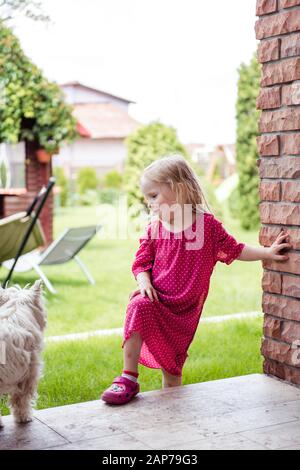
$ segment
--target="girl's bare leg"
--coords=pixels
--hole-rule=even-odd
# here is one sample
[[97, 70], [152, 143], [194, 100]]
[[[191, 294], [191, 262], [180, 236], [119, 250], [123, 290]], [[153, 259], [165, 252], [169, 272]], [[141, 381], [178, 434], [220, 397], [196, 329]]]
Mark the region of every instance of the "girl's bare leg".
[[163, 369], [162, 370], [163, 376], [163, 380], [162, 382], [163, 388], [168, 388], [182, 385], [182, 376], [175, 376], [170, 374]]
[[139, 333], [134, 332], [129, 339], [125, 342], [123, 350], [124, 362], [124, 369], [137, 373], [138, 373], [138, 363], [140, 355], [142, 345], [143, 341]]

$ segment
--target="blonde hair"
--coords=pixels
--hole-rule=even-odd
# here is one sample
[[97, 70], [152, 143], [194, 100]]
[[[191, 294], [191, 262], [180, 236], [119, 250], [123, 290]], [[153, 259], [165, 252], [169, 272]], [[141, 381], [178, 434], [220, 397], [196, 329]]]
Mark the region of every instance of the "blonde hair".
[[141, 177], [143, 176], [155, 183], [160, 184], [167, 184], [171, 190], [175, 192], [177, 203], [184, 204], [191, 204], [193, 213], [201, 211], [213, 213], [207, 202], [203, 191], [202, 190], [197, 176], [193, 169], [182, 155], [177, 153], [167, 155], [153, 162], [143, 170]]

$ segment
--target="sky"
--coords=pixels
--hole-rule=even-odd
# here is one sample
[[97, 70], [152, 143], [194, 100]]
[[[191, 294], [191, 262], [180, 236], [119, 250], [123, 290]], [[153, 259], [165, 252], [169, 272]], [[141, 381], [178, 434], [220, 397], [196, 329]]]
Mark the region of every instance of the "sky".
[[237, 94], [238, 68], [242, 62], [249, 63], [257, 47], [254, 30], [256, 0], [42, 0], [46, 12], [50, 15], [52, 22], [47, 25], [22, 18], [15, 19], [13, 26], [25, 52], [45, 73], [48, 78], [60, 83], [74, 80], [129, 99], [137, 103], [130, 105], [130, 115], [144, 124], [156, 120], [176, 128], [179, 137], [183, 143], [203, 143], [209, 145], [235, 142], [236, 129], [235, 110]]

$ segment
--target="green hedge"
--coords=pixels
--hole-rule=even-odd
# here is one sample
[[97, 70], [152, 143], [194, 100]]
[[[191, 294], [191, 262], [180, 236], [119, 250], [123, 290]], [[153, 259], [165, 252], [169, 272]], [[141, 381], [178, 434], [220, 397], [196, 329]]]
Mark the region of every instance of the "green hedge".
[[237, 160], [237, 167], [239, 175], [238, 191], [234, 193], [238, 196], [239, 202], [234, 208], [238, 210], [238, 214], [242, 227], [248, 230], [257, 228], [260, 222], [259, 211], [259, 174], [257, 165], [258, 155], [257, 144], [259, 113], [256, 108], [256, 102], [260, 88], [261, 69], [255, 54], [249, 65], [242, 64], [239, 70], [238, 97], [236, 106], [237, 118], [237, 140], [236, 144]]

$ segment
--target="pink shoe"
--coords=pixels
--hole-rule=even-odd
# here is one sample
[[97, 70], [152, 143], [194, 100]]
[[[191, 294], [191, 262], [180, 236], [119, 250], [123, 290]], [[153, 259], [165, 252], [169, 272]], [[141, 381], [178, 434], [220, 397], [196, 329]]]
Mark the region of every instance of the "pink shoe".
[[134, 396], [138, 394], [140, 390], [139, 384], [132, 381], [124, 377], [120, 376], [115, 378], [111, 386], [101, 395], [101, 399], [107, 403], [112, 404], [124, 404], [130, 401]]

